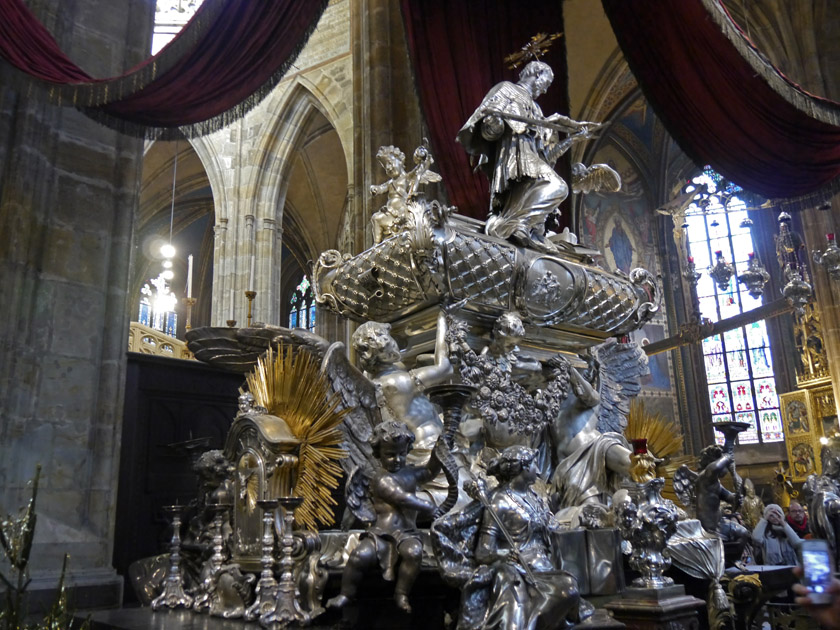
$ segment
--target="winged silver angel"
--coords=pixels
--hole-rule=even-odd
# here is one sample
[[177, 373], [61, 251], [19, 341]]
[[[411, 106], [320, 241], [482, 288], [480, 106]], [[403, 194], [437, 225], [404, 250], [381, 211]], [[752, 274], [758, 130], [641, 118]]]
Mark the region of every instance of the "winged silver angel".
[[375, 468], [375, 459], [371, 444], [374, 428], [384, 420], [404, 422], [415, 437], [410, 464], [426, 464], [434, 447], [440, 451], [438, 458], [444, 462], [444, 476], [423, 485], [428, 499], [438, 507], [452, 507], [452, 492], [449, 487], [450, 473], [456, 475], [444, 443], [439, 441], [442, 425], [437, 410], [424, 392], [425, 388], [445, 381], [451, 373], [445, 342], [445, 317], [440, 314], [434, 364], [408, 369], [403, 365], [398, 345], [391, 335], [389, 324], [368, 321], [353, 334], [353, 345], [360, 360], [361, 370], [350, 362], [343, 342], [331, 343], [318, 335], [303, 330], [272, 326], [239, 329], [227, 328], [201, 328], [187, 332], [188, 345], [198, 360], [234, 371], [246, 372], [256, 364], [258, 358], [270, 348], [290, 347], [307, 351], [318, 359], [334, 393], [338, 395], [341, 409], [347, 412], [340, 426], [348, 456], [341, 463], [350, 482], [346, 484], [348, 513], [341, 521], [348, 528], [356, 518], [363, 522], [370, 520], [362, 507], [366, 483]]
[[388, 197], [385, 205], [370, 218], [373, 231], [374, 245], [413, 226], [413, 210], [421, 210], [420, 206], [412, 209], [411, 204], [420, 192], [419, 188], [424, 185], [441, 181], [441, 176], [430, 169], [434, 161], [428, 146], [428, 140], [424, 138], [422, 145], [416, 148], [413, 157], [415, 167], [410, 171], [406, 171], [404, 164], [405, 156], [401, 150], [394, 146], [381, 146], [376, 156], [389, 178], [386, 182], [369, 186], [371, 194], [376, 195], [387, 193]]
[[[589, 364], [583, 374], [573, 365], [567, 364], [571, 389], [569, 396], [557, 408], [549, 425], [555, 459], [558, 463], [550, 480], [557, 496], [560, 517], [564, 520], [573, 518], [582, 505], [594, 504], [608, 505], [611, 496], [629, 474], [631, 449], [623, 433], [626, 426], [631, 399], [637, 396], [641, 390], [641, 376], [648, 373], [647, 357], [637, 344], [619, 342], [613, 340], [591, 349]], [[568, 363], [565, 358], [558, 356], [551, 361]]]
[[706, 531], [720, 535], [724, 542], [747, 541], [750, 535], [749, 531], [738, 522], [723, 515], [721, 507], [722, 501], [732, 505], [734, 509], [740, 508], [741, 496], [739, 491], [731, 492], [723, 486], [720, 480], [728, 473], [733, 474], [737, 487], [740, 479], [734, 471], [734, 456], [731, 451], [715, 444], [706, 447], [702, 450], [698, 462], [699, 472], [692, 471], [686, 464], [677, 469], [674, 476], [674, 490], [681, 502], [695, 511], [698, 520]]

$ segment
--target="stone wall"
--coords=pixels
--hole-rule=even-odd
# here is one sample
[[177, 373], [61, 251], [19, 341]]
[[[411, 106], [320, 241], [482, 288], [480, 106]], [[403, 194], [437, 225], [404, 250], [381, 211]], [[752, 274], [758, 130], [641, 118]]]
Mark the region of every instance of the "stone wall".
[[[84, 604], [118, 603], [120, 584], [111, 565], [128, 317], [125, 290], [130, 262], [131, 239], [138, 186], [141, 142], [100, 126], [72, 109], [54, 107], [5, 87], [0, 92], [0, 448], [0, 510], [13, 513], [30, 496], [26, 485], [39, 463], [43, 466], [32, 568], [34, 590], [54, 584], [65, 552], [71, 553], [71, 571], [76, 585], [89, 587]], [[106, 77], [120, 74], [148, 55], [152, 13], [147, 2], [108, 3], [80, 0], [74, 3], [38, 2], [39, 17], [51, 28], [60, 46], [92, 75]], [[8, 67], [0, 67], [0, 85], [10, 86]]]

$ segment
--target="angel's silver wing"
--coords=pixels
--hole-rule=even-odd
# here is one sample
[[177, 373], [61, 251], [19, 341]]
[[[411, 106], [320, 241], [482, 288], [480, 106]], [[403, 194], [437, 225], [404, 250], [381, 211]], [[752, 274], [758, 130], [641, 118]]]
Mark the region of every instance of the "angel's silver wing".
[[572, 169], [572, 186], [573, 192], [586, 194], [592, 192], [618, 192], [621, 188], [621, 178], [618, 172], [606, 164], [594, 164], [588, 167], [581, 163], [576, 163]]
[[349, 409], [340, 426], [345, 438], [345, 447], [349, 456], [341, 462], [348, 475], [358, 469], [369, 475], [373, 472], [373, 457], [371, 443], [373, 428], [382, 421], [377, 403], [375, 386], [364, 374], [349, 361], [343, 343], [337, 341], [329, 347], [323, 358], [321, 369], [327, 376], [331, 384], [332, 390], [340, 396], [342, 408]]
[[678, 468], [674, 474], [673, 480], [674, 492], [682, 503], [687, 507], [693, 509], [695, 508], [696, 491], [695, 488], [697, 479], [699, 475], [687, 466], [687, 465], [683, 465]]
[[626, 426], [631, 400], [641, 392], [641, 376], [649, 374], [648, 357], [638, 344], [612, 341], [594, 348], [594, 356], [598, 366], [600, 405], [597, 427], [599, 431], [623, 433]]
[[370, 485], [370, 473], [360, 468], [356, 468], [349, 473], [347, 479], [345, 486], [345, 493], [347, 508], [356, 518], [366, 524], [372, 523], [376, 521], [376, 514], [371, 496]]
[[418, 176], [418, 184], [436, 183], [437, 182], [442, 181], [442, 177], [439, 174], [429, 170], [426, 170]]

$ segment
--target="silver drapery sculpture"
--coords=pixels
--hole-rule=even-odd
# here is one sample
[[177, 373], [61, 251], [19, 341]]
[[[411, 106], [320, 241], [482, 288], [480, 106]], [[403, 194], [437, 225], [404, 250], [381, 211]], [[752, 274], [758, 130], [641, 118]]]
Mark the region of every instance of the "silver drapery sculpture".
[[[740, 506], [743, 496], [743, 482], [735, 469], [734, 448], [737, 435], [749, 427], [747, 422], [724, 422], [714, 425], [724, 436], [723, 447], [716, 444], [704, 447], [699, 459], [700, 472], [691, 471], [686, 465], [678, 469], [674, 477], [674, 489], [679, 499], [696, 515], [696, 519], [687, 520], [678, 524], [677, 531], [669, 541], [668, 548], [675, 565], [690, 575], [709, 581], [708, 602], [709, 626], [715, 629], [730, 627], [732, 613], [731, 605], [720, 584], [725, 568], [724, 543], [733, 543], [738, 559], [751, 533], [733, 518], [724, 514], [721, 507], [721, 501], [729, 502], [735, 510]], [[731, 475], [735, 489], [734, 494], [723, 487], [720, 481], [727, 473]]]

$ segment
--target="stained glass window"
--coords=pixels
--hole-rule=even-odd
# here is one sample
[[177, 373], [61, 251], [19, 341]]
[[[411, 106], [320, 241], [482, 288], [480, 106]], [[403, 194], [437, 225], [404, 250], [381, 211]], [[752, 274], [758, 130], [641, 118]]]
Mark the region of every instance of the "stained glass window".
[[289, 328], [304, 328], [310, 331], [314, 331], [316, 316], [316, 309], [312, 289], [309, 281], [307, 277], [303, 276], [302, 280], [296, 287], [289, 300], [290, 311], [289, 320]]
[[177, 298], [169, 289], [167, 281], [162, 274], [156, 278], [152, 279], [142, 287], [141, 292], [138, 318], [138, 322], [175, 338], [177, 330], [177, 315], [175, 311], [177, 303]]
[[[748, 422], [751, 427], [738, 436], [741, 444], [784, 441], [774, 377], [771, 350], [765, 322], [760, 321], [703, 340], [702, 349], [707, 377], [709, 401], [713, 422], [740, 421]], [[749, 311], [761, 305], [761, 298], [753, 298], [737, 280], [737, 274], [745, 270], [753, 247], [745, 203], [737, 196], [741, 189], [731, 184], [722, 185], [721, 177], [707, 168], [702, 175], [691, 181], [694, 188], [706, 183], [710, 197], [702, 206], [694, 202], [688, 209], [685, 225], [689, 252], [698, 271], [705, 272], [716, 263], [716, 252], [721, 252], [724, 259], [735, 266], [736, 273], [723, 290], [706, 272], [702, 275], [697, 284], [700, 315], [715, 322]], [[716, 441], [723, 443], [722, 435], [716, 431]], [[726, 207], [720, 200], [726, 199]]]

